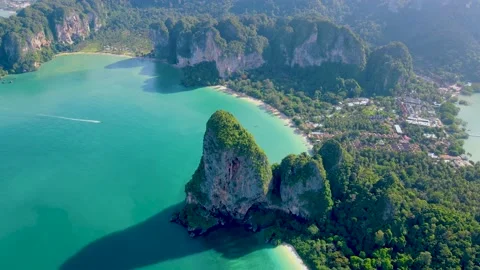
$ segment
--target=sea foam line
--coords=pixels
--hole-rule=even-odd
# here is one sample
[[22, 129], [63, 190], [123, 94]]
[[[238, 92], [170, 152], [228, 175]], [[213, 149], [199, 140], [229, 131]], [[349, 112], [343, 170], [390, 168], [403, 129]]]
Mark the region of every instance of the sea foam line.
[[102, 122], [97, 120], [83, 119], [71, 118], [67, 117], [51, 115], [43, 114], [35, 114], [38, 116], [42, 117], [46, 117], [60, 119], [72, 121], [84, 122], [98, 124]]

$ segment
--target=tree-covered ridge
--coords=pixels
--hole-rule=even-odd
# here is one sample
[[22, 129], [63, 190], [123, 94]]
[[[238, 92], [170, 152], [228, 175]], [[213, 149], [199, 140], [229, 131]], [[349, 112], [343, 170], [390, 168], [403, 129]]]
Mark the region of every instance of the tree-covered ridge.
[[19, 72], [33, 71], [41, 62], [49, 60], [54, 54], [68, 49], [72, 42], [86, 38], [90, 33], [95, 31], [102, 23], [105, 10], [105, 4], [98, 0], [81, 1], [65, 0], [45, 0], [37, 2], [30, 7], [23, 9], [15, 16], [0, 19], [0, 71]]
[[435, 0], [371, 0], [349, 1], [339, 0], [327, 1], [305, 0], [298, 1], [276, 0], [267, 1], [251, 0], [238, 0], [233, 2], [230, 11], [239, 14], [265, 13], [278, 16], [301, 14], [319, 14], [338, 23], [350, 25], [353, 30], [370, 43], [376, 45], [383, 45], [393, 41], [401, 41], [407, 45], [414, 56], [416, 67], [424, 73], [435, 76], [439, 75], [445, 79], [455, 80], [454, 74], [460, 74], [471, 80], [478, 81], [480, 77], [479, 70], [480, 60], [478, 52], [480, 47], [480, 37], [477, 25], [480, 23], [480, 2], [476, 0], [439, 1]]
[[283, 184], [292, 185], [299, 183], [305, 184], [306, 180], [312, 175], [314, 175], [318, 171], [323, 178], [326, 178], [326, 174], [323, 166], [309, 156], [304, 154], [300, 155], [290, 155], [284, 158], [281, 163], [279, 169], [280, 176]]
[[365, 83], [370, 95], [383, 95], [387, 92], [389, 92], [393, 95], [395, 91], [401, 91], [395, 88], [406, 84], [407, 80], [409, 80], [413, 73], [413, 66], [412, 59], [407, 47], [403, 43], [396, 42], [388, 45], [377, 48], [370, 55], [368, 65], [365, 74]]
[[[16, 16], [0, 20], [0, 35], [1, 39], [0, 52], [2, 69], [9, 72], [24, 72], [36, 69], [40, 63], [49, 59], [56, 53], [69, 50], [102, 51], [140, 55], [148, 53], [153, 49], [155, 56], [185, 68], [185, 77], [183, 81], [186, 85], [215, 84], [219, 76], [224, 77], [240, 72], [262, 68], [261, 73], [267, 72], [280, 78], [296, 74], [299, 81], [305, 81], [305, 85], [311, 85], [302, 90], [307, 92], [316, 90], [321, 87], [326, 88], [336, 87], [338, 77], [351, 84], [366, 88], [369, 84], [365, 83], [365, 68], [368, 62], [368, 50], [364, 42], [347, 27], [339, 26], [321, 16], [315, 14], [286, 18], [268, 16], [263, 14], [237, 16], [225, 13], [221, 15], [214, 13], [198, 16], [199, 12], [187, 11], [188, 3], [180, 5], [166, 1], [147, 1], [142, 4], [129, 1], [108, 1], [102, 2], [95, 0], [76, 2], [71, 0], [44, 0], [22, 11]], [[392, 59], [382, 71], [394, 74], [404, 61], [400, 59]], [[402, 79], [397, 85], [395, 78], [405, 78], [391, 75], [389, 81], [388, 88], [394, 88], [402, 85]], [[367, 78], [374, 82], [385, 79], [380, 72], [374, 72]], [[357, 87], [339, 87], [359, 96]], [[214, 62], [218, 72], [210, 68], [209, 62]], [[384, 93], [388, 94], [390, 89], [386, 89]]]
[[[316, 65], [312, 63], [303, 63], [294, 57], [297, 49], [314, 35], [316, 39], [312, 40], [311, 51], [312, 57], [324, 59], [325, 62], [337, 62], [356, 65], [362, 70], [366, 63], [366, 48], [362, 41], [348, 28], [342, 27], [324, 19], [313, 17], [307, 18], [277, 19], [263, 15], [238, 17], [230, 15], [219, 19], [215, 19], [208, 17], [183, 17], [177, 20], [170, 18], [151, 25], [157, 46], [157, 55], [174, 58], [178, 54], [183, 57], [191, 57], [195, 47], [205, 47], [207, 33], [212, 35], [218, 49], [225, 55], [243, 55], [253, 53], [262, 54], [266, 61], [272, 64], [289, 65]], [[335, 57], [328, 54], [335, 49], [343, 50], [343, 54]], [[192, 42], [195, 46], [189, 46]], [[175, 58], [172, 62], [176, 63]]]
[[274, 177], [273, 180], [274, 186], [272, 190], [272, 199], [279, 202], [291, 213], [300, 217], [318, 220], [325, 220], [328, 216], [333, 205], [332, 195], [329, 182], [322, 164], [321, 157], [312, 157], [305, 153], [298, 155], [290, 155], [284, 158], [279, 166], [272, 167]]
[[[340, 141], [328, 140], [313, 150], [312, 156], [305, 154], [287, 156], [281, 163], [272, 166], [272, 180], [265, 198], [252, 205], [247, 214], [234, 222], [246, 225], [250, 228], [265, 228], [265, 239], [276, 243], [287, 242], [293, 245], [311, 269], [475, 269], [480, 267], [480, 225], [480, 197], [479, 166], [456, 169], [442, 162], [436, 162], [423, 153], [377, 151], [369, 149], [358, 150], [348, 144], [348, 137], [340, 137]], [[218, 217], [200, 203], [195, 204], [187, 197], [187, 205], [177, 218], [193, 232], [204, 232], [220, 224], [229, 224], [229, 218], [219, 222]], [[217, 112], [215, 118], [221, 123], [230, 122], [233, 116], [224, 112]], [[234, 124], [215, 124], [216, 129], [231, 128], [238, 131], [238, 125]], [[187, 194], [192, 191], [192, 184], [200, 171], [196, 171], [192, 180], [187, 186]], [[207, 163], [200, 163], [207, 168], [219, 165], [210, 159]], [[224, 136], [234, 141], [244, 136]], [[236, 209], [232, 212], [223, 212], [222, 217], [235, 213]], [[210, 183], [209, 178], [203, 178], [204, 183]], [[211, 189], [222, 188], [214, 185]], [[220, 207], [214, 205], [212, 209]]]
[[[402, 89], [413, 74], [411, 57], [406, 47], [400, 43], [393, 43], [377, 49], [369, 54], [364, 42], [348, 28], [336, 25], [329, 21], [315, 16], [287, 18], [272, 18], [261, 14], [251, 16], [229, 16], [219, 19], [207, 17], [195, 17], [169, 18], [151, 25], [151, 35], [155, 43], [155, 55], [172, 63], [184, 67], [185, 75], [183, 82], [187, 86], [210, 85], [217, 84], [220, 77], [225, 78], [247, 73], [253, 77], [264, 77], [275, 80], [279, 84], [290, 87], [292, 83], [303, 85], [292, 87], [301, 90], [313, 96], [315, 91], [335, 92], [343, 98], [370, 95], [392, 95], [395, 89]], [[216, 66], [218, 75], [212, 66]]]
[[228, 12], [236, 14], [265, 14], [272, 16], [316, 15], [331, 19], [337, 23], [348, 25], [365, 40], [374, 45], [383, 45], [393, 41], [400, 41], [406, 44], [413, 54], [417, 69], [427, 74], [455, 80], [454, 74], [464, 75], [466, 79], [478, 81], [480, 77], [478, 73], [480, 60], [478, 53], [480, 46], [478, 27], [480, 15], [480, 2], [476, 0], [441, 1], [431, 0], [414, 1], [410, 0], [369, 0], [353, 1], [335, 0], [331, 1], [301, 0], [294, 1], [282, 0], [248, 0], [192, 1], [180, 4], [176, 1], [142, 1], [130, 0], [134, 2], [143, 2], [142, 6], [147, 6], [151, 7], [160, 4], [165, 8], [179, 9], [189, 14], [208, 13], [220, 16]]
[[[100, 31], [89, 43], [80, 47], [87, 51], [105, 50], [116, 53], [146, 54], [153, 48], [148, 41], [148, 26], [169, 17], [179, 17], [187, 15], [211, 16], [220, 18], [234, 14], [239, 15], [266, 14], [270, 17], [300, 16], [304, 18], [311, 16], [324, 18], [343, 25], [349, 25], [352, 30], [374, 47], [394, 41], [400, 41], [407, 45], [413, 56], [417, 69], [435, 78], [456, 80], [455, 74], [464, 75], [465, 79], [478, 81], [480, 77], [478, 73], [480, 62], [478, 52], [480, 47], [478, 27], [480, 14], [480, 4], [477, 0], [441, 1], [430, 0], [412, 1], [395, 0], [327, 1], [305, 0], [290, 1], [284, 0], [221, 0], [211, 1], [197, 0], [183, 1], [161, 0], [136, 0], [106, 1], [92, 0], [84, 1], [62, 0], [42, 0], [33, 5], [25, 20], [13, 17], [3, 20], [16, 25], [15, 32], [23, 39], [29, 31], [20, 28], [32, 29], [33, 24], [26, 21], [41, 22], [36, 24], [46, 28], [45, 33], [48, 37], [50, 32], [55, 33], [55, 27], [49, 23], [73, 10], [85, 15], [96, 12], [103, 21], [104, 31]], [[13, 71], [33, 70], [35, 62], [40, 62], [51, 57], [45, 54], [26, 57]], [[6, 65], [2, 64], [3, 68], [10, 71], [12, 67], [11, 63]], [[63, 46], [53, 48], [65, 50]], [[17, 17], [26, 17], [21, 14]]]
[[[268, 235], [277, 240], [291, 242], [310, 267], [314, 269], [474, 269], [480, 266], [478, 258], [480, 229], [478, 222], [478, 210], [475, 190], [480, 187], [478, 182], [469, 182], [473, 175], [478, 169], [468, 168], [468, 178], [457, 172], [446, 164], [438, 163], [417, 154], [384, 153], [377, 151], [357, 151], [353, 149], [347, 150], [354, 156], [346, 159], [340, 158], [348, 151], [335, 141], [327, 141], [320, 149], [316, 150], [323, 160], [332, 189], [335, 200], [330, 216], [325, 222], [313, 221], [302, 222], [284, 218], [277, 220], [276, 225], [267, 229]], [[342, 181], [338, 183], [338, 168], [350, 168], [344, 171]], [[335, 182], [343, 187], [339, 190], [335, 190]], [[461, 194], [465, 194], [462, 199], [457, 196]]]

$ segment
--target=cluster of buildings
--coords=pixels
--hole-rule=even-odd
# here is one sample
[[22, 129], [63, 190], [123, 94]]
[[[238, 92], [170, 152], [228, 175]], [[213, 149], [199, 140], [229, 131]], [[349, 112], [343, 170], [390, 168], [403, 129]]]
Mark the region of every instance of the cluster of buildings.
[[339, 105], [334, 108], [338, 111], [342, 109], [344, 105], [345, 106], [349, 107], [362, 106], [366, 106], [370, 104], [371, 102], [371, 100], [367, 98], [349, 98], [351, 99], [347, 99], [343, 102], [340, 102]]
[[[458, 84], [454, 84], [446, 87], [442, 87], [438, 88], [439, 93], [446, 96], [456, 96], [460, 94], [462, 90], [462, 86]], [[467, 83], [466, 86], [472, 86], [472, 83]]]
[[356, 98], [354, 99], [347, 99], [345, 102], [345, 103], [348, 107], [359, 106], [365, 106], [369, 104], [370, 103], [370, 99], [366, 98]]
[[459, 168], [469, 166], [473, 165], [469, 162], [469, 161], [468, 157], [466, 155], [462, 155], [458, 157], [447, 155], [442, 155], [438, 156], [432, 153], [428, 153], [431, 158], [440, 160], [446, 163], [449, 163]]
[[[407, 97], [398, 99], [399, 105], [405, 118], [405, 122], [409, 124], [427, 127], [441, 127], [442, 125], [441, 121], [436, 117], [436, 113], [430, 105], [418, 99]], [[421, 117], [425, 115], [427, 117]]]
[[0, 9], [15, 11], [19, 10], [20, 9], [25, 8], [29, 6], [34, 2], [36, 1], [32, 0], [0, 0]]
[[[408, 137], [404, 129], [405, 125], [413, 125], [430, 128], [440, 128], [444, 126], [439, 118], [436, 115], [435, 107], [439, 107], [442, 104], [430, 104], [419, 99], [408, 96], [397, 98], [397, 103], [401, 110], [399, 118], [390, 118], [382, 114], [378, 114], [369, 116], [370, 121], [376, 122], [380, 125], [385, 125], [390, 127], [390, 131], [385, 134], [366, 132], [367, 131], [360, 132], [358, 137], [350, 143], [357, 149], [362, 149], [366, 148], [381, 149], [398, 152], [420, 152], [421, 148], [419, 144]], [[320, 142], [324, 140], [342, 135], [342, 132], [336, 131], [329, 131], [323, 130], [323, 124], [321, 124], [321, 119], [333, 116], [333, 115], [318, 117], [320, 121], [307, 122], [303, 125], [312, 132], [308, 133], [308, 138], [313, 142]], [[439, 137], [437, 132], [426, 131], [420, 134], [429, 142], [425, 141], [430, 149], [447, 149], [450, 144], [448, 140]], [[430, 152], [430, 157], [439, 161], [449, 163], [458, 168], [472, 165], [466, 156], [456, 157], [445, 155], [438, 156]], [[373, 105], [372, 100], [365, 98], [358, 98], [356, 99], [348, 99], [341, 103], [335, 108], [337, 111], [351, 107]], [[452, 85], [453, 91], [461, 91], [461, 88], [457, 89]], [[376, 110], [383, 110], [383, 108], [376, 108]]]

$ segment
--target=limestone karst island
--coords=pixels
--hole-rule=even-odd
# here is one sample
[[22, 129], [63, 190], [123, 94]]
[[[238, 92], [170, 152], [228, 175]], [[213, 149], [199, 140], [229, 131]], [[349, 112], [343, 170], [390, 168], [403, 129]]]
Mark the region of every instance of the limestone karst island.
[[189, 232], [195, 235], [203, 234], [216, 227], [231, 224], [244, 224], [255, 231], [263, 227], [272, 225], [281, 218], [282, 214], [289, 214], [300, 219], [325, 220], [333, 205], [330, 187], [320, 156], [313, 158], [305, 153], [298, 155], [290, 155], [284, 158], [280, 164], [270, 165], [266, 155], [256, 143], [252, 135], [242, 127], [232, 114], [225, 111], [216, 111], [208, 121], [203, 143], [203, 154], [199, 166], [185, 188], [186, 196], [186, 205], [176, 218], [179, 223], [187, 227]]
[[480, 0], [167, 0], [0, 0], [0, 269], [15, 270], [168, 270], [172, 269], [241, 270], [349, 269], [357, 270], [430, 269], [480, 269], [480, 13]]

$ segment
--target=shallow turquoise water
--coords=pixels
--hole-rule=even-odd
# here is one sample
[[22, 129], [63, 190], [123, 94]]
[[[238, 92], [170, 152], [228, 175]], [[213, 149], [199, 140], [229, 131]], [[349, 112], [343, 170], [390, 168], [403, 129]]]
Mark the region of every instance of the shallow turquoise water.
[[11, 16], [15, 14], [15, 12], [5, 10], [1, 9], [0, 10], [0, 17], [7, 17]]
[[179, 72], [173, 68], [151, 61], [99, 55], [71, 55], [59, 57], [43, 66], [38, 72], [15, 76], [12, 84], [0, 84], [0, 269], [55, 269], [63, 265], [63, 269], [129, 269], [145, 267], [149, 269], [286, 269], [292, 268], [278, 252], [255, 237], [240, 230], [221, 231], [204, 238], [191, 239], [182, 227], [168, 222], [171, 214], [184, 199], [183, 189], [197, 165], [201, 155], [202, 139], [206, 121], [215, 110], [224, 109], [232, 112], [247, 129], [251, 131], [272, 162], [278, 162], [288, 153], [297, 153], [307, 150], [300, 138], [280, 121], [250, 103], [207, 88], [188, 91], [179, 85]]
[[[469, 134], [478, 135], [480, 136], [480, 123], [479, 119], [480, 113], [480, 94], [475, 94], [468, 97], [462, 97], [462, 99], [467, 100], [469, 104], [468, 106], [460, 106], [461, 109], [459, 115], [460, 118], [468, 123], [467, 128]], [[468, 140], [466, 140], [464, 146], [467, 152], [472, 154], [471, 159], [476, 162], [480, 161], [480, 137], [470, 136]]]

